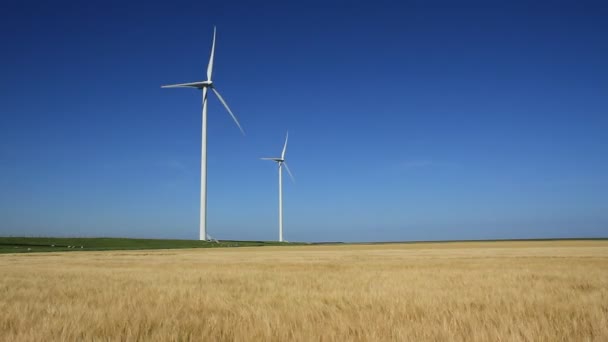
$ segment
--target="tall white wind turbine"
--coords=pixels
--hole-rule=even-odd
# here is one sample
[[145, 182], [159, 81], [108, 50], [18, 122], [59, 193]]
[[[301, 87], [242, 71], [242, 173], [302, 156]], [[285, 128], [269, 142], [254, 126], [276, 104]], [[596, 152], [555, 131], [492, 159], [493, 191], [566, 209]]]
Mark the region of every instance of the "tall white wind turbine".
[[207, 107], [208, 89], [211, 89], [228, 112], [240, 130], [243, 135], [245, 134], [236, 117], [216, 88], [212, 80], [212, 75], [213, 67], [216, 33], [216, 29], [214, 26], [213, 39], [210, 57], [207, 69], [207, 80], [203, 81], [188, 83], [168, 85], [163, 86], [160, 88], [194, 88], [202, 90], [202, 132], [201, 155], [201, 180], [200, 203], [200, 240], [207, 240], [206, 220], [207, 196], [207, 188], [206, 190], [207, 177], [206, 173], [207, 169]]
[[268, 158], [259, 158], [265, 160], [270, 160], [275, 162], [278, 164], [279, 188], [279, 241], [282, 242], [284, 241], [283, 236], [283, 220], [282, 185], [282, 167], [284, 166], [289, 175], [291, 179], [295, 182], [294, 178], [285, 160], [285, 157], [288, 139], [288, 132], [287, 132], [285, 141], [281, 156], [282, 157]]

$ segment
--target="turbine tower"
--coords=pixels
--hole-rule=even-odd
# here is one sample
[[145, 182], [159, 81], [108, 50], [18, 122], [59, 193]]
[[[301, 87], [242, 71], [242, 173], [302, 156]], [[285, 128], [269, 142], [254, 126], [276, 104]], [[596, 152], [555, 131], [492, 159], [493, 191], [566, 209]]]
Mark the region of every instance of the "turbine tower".
[[213, 38], [210, 57], [207, 69], [207, 80], [203, 81], [188, 83], [168, 85], [163, 86], [160, 88], [194, 88], [202, 90], [202, 131], [201, 154], [201, 180], [200, 203], [200, 240], [207, 240], [206, 220], [207, 184], [207, 160], [206, 156], [207, 152], [207, 107], [208, 89], [211, 89], [228, 112], [240, 130], [243, 135], [245, 134], [236, 117], [216, 88], [212, 80], [212, 75], [213, 67], [216, 33], [216, 29], [214, 25]]
[[279, 241], [282, 242], [284, 241], [283, 236], [283, 216], [282, 193], [282, 167], [284, 166], [290, 177], [293, 182], [295, 182], [294, 178], [285, 160], [285, 155], [287, 146], [288, 138], [288, 132], [287, 132], [285, 141], [281, 156], [282, 157], [268, 158], [259, 158], [265, 160], [270, 160], [275, 162], [278, 164], [279, 188]]

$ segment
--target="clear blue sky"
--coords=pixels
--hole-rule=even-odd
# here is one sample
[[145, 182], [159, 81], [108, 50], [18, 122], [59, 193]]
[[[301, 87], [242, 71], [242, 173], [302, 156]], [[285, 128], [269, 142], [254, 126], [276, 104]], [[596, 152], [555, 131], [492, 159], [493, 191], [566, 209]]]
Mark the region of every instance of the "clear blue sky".
[[248, 136], [243, 137], [215, 98], [210, 99], [208, 165], [209, 234], [220, 239], [277, 239], [277, 166], [257, 158], [279, 154], [286, 130], [291, 132], [287, 158], [298, 183], [285, 182], [285, 238], [292, 241], [356, 241], [608, 236], [608, 6], [605, 2], [519, 1], [448, 2], [426, 1], [301, 2], [149, 1], [124, 3], [116, 1], [3, 1], [0, 9], [0, 235], [39, 236], [104, 236], [198, 238], [201, 93], [194, 89], [161, 89], [159, 85], [204, 80], [214, 23], [218, 28], [214, 81], [241, 122]]

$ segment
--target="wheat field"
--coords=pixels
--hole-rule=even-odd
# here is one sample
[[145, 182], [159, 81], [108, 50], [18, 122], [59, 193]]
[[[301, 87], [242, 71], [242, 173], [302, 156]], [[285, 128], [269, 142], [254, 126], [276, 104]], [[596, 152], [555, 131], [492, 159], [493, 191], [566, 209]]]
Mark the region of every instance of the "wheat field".
[[73, 252], [0, 255], [0, 341], [182, 341], [186, 340], [207, 341], [608, 341], [608, 241], [531, 241], [527, 242], [478, 242], [456, 243], [311, 246], [104, 252]]

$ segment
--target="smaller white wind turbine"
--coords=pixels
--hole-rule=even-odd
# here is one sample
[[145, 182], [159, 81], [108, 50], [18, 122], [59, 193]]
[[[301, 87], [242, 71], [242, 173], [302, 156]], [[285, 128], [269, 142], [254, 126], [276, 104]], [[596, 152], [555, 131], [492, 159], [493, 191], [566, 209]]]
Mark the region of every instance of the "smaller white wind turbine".
[[284, 241], [283, 236], [283, 217], [282, 194], [282, 169], [283, 165], [284, 165], [292, 181], [295, 183], [295, 180], [285, 160], [285, 157], [288, 139], [288, 132], [287, 132], [285, 141], [281, 156], [282, 157], [270, 158], [259, 158], [265, 160], [270, 160], [275, 162], [278, 164], [279, 184], [279, 241], [282, 242]]

